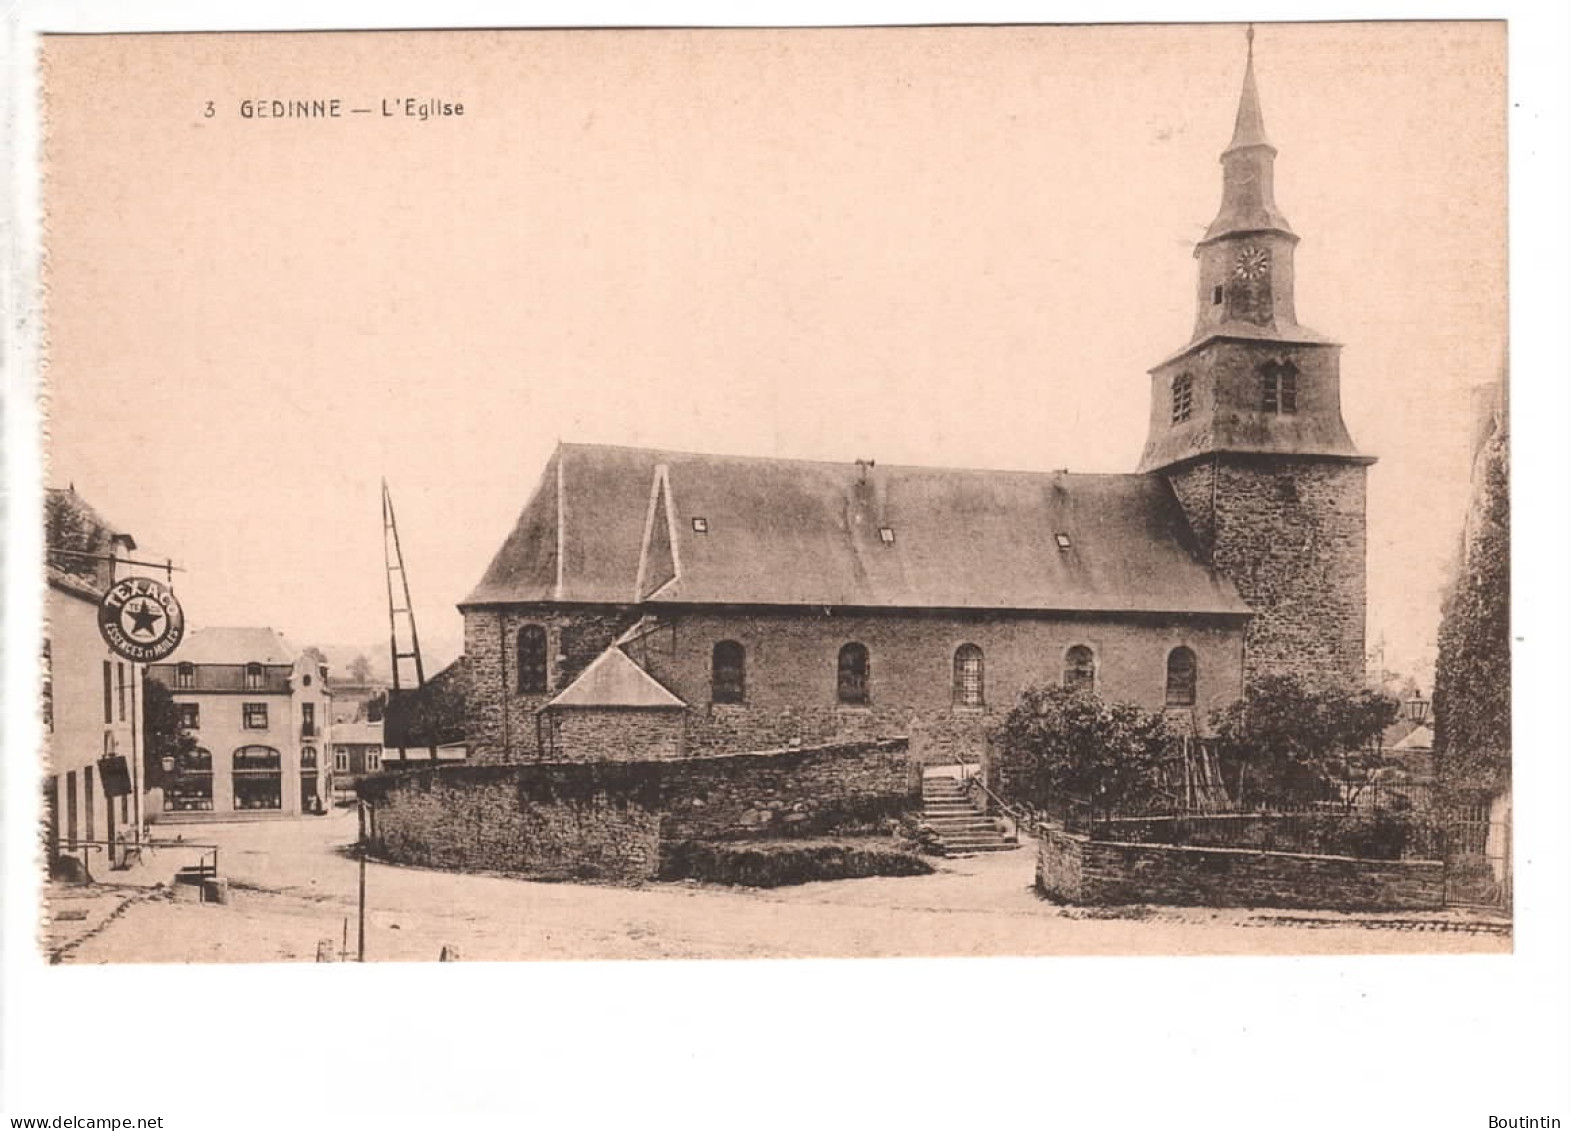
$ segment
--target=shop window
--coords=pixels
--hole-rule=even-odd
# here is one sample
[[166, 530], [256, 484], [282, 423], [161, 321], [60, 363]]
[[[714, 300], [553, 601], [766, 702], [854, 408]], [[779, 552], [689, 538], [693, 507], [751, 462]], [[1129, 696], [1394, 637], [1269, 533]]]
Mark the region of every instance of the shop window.
[[177, 758], [175, 770], [165, 784], [164, 809], [171, 811], [211, 811], [213, 807], [213, 767], [211, 753], [205, 749], [198, 749], [191, 753]]
[[263, 746], [246, 746], [235, 750], [233, 758], [234, 809], [239, 810], [281, 810], [282, 788], [282, 769], [280, 752], [275, 748]]

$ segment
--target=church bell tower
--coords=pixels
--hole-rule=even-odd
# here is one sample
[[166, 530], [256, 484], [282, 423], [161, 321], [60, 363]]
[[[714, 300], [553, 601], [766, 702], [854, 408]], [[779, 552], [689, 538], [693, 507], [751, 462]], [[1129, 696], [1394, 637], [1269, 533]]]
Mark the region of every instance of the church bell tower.
[[1362, 682], [1366, 607], [1366, 469], [1375, 459], [1358, 452], [1341, 417], [1338, 345], [1297, 322], [1294, 300], [1294, 256], [1299, 239], [1275, 203], [1274, 166], [1277, 151], [1266, 135], [1254, 71], [1253, 28], [1249, 28], [1247, 64], [1232, 139], [1221, 155], [1223, 196], [1218, 214], [1195, 249], [1198, 271], [1194, 333], [1188, 344], [1152, 370], [1149, 436], [1137, 470], [1166, 477], [1187, 515], [1204, 557], [1233, 582], [1254, 613], [1245, 637], [1245, 678], [1270, 673], [1295, 674], [1314, 684]]

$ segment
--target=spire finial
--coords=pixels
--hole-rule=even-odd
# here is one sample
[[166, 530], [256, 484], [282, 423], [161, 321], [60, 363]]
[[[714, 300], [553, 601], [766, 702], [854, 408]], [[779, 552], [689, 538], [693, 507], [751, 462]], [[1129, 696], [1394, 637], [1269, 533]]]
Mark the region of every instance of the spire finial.
[[1245, 72], [1233, 137], [1228, 150], [1257, 145], [1269, 145], [1265, 132], [1254, 73], [1253, 56], [1254, 24], [1250, 23], [1246, 29], [1247, 57]]

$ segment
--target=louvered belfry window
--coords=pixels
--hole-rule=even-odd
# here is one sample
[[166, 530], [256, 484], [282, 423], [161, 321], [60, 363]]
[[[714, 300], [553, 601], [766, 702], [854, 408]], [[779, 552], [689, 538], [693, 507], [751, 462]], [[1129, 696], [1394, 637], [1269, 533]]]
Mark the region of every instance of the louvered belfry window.
[[545, 629], [539, 625], [525, 625], [520, 629], [517, 639], [517, 687], [521, 694], [543, 694], [547, 687], [547, 639]]
[[841, 648], [838, 656], [837, 683], [838, 700], [841, 704], [864, 705], [870, 701], [869, 656], [865, 646], [858, 643], [848, 643]]

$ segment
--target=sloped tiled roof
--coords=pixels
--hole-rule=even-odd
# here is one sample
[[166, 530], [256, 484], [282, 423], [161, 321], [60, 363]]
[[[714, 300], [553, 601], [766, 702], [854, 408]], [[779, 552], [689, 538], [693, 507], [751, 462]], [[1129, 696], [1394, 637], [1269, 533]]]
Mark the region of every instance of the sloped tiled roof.
[[1232, 587], [1199, 560], [1185, 516], [1166, 482], [1158, 476], [982, 471], [722, 456], [563, 443], [551, 458], [535, 494], [465, 605], [550, 601], [732, 604], [817, 607], [970, 608], [1247, 615], [1248, 609]]
[[684, 702], [666, 689], [618, 648], [612, 646], [599, 656], [563, 691], [546, 705], [550, 708], [614, 707], [619, 708], [678, 708], [686, 706]]
[[293, 664], [299, 653], [278, 631], [265, 627], [212, 627], [195, 630], [186, 636], [180, 647], [177, 659], [180, 663], [203, 664], [238, 664], [249, 663], [276, 664]]

